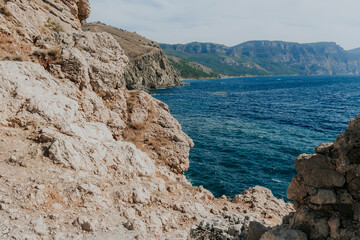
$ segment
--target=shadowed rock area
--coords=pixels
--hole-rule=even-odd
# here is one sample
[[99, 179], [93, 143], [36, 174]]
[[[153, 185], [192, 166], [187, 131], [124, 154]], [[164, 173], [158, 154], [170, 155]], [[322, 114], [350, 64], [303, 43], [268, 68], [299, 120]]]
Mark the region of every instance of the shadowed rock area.
[[347, 129], [332, 143], [325, 143], [317, 147], [315, 153], [310, 155], [304, 153], [295, 159], [295, 168], [298, 175], [292, 179], [287, 192], [288, 198], [294, 200], [296, 212], [288, 218], [289, 227], [299, 229], [306, 233], [309, 239], [359, 239], [360, 233], [360, 183], [359, 179], [360, 171], [360, 115], [351, 120]]

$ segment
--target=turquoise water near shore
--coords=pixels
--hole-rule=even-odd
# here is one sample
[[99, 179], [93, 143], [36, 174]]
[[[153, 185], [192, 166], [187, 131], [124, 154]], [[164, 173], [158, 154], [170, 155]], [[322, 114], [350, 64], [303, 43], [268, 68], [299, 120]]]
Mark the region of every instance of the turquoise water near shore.
[[183, 130], [194, 140], [195, 146], [190, 152], [190, 167], [185, 176], [195, 185], [202, 185], [214, 193], [218, 197], [222, 195], [233, 196], [250, 187], [257, 185], [264, 186], [272, 190], [275, 196], [286, 198], [286, 189], [292, 178], [296, 173], [294, 169], [294, 160], [300, 153], [313, 153], [315, 147], [323, 142], [332, 141], [345, 129], [350, 119], [360, 113], [360, 76], [293, 76], [291, 77], [263, 77], [199, 80], [186, 80], [190, 85], [177, 88], [153, 91], [153, 96], [169, 105], [170, 111], [182, 126]]

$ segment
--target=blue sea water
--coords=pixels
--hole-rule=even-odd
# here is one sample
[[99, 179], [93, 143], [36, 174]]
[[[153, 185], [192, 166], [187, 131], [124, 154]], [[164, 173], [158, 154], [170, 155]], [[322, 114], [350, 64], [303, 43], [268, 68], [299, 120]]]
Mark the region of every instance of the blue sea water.
[[292, 177], [296, 175], [294, 168], [294, 160], [300, 153], [313, 153], [315, 147], [323, 142], [332, 141], [347, 127], [349, 120], [360, 113], [360, 76], [338, 76], [334, 77], [326, 76], [296, 76], [291, 77], [265, 77], [237, 78], [206, 80], [188, 80], [189, 86], [163, 90], [158, 90], [153, 92], [154, 97], [168, 104], [171, 112], [180, 123], [184, 131], [194, 140], [195, 146], [190, 152], [190, 167], [185, 176], [195, 185], [202, 185], [218, 197], [222, 195], [233, 196], [240, 193], [244, 190], [257, 185], [264, 186], [272, 190], [275, 196], [286, 198], [286, 189]]

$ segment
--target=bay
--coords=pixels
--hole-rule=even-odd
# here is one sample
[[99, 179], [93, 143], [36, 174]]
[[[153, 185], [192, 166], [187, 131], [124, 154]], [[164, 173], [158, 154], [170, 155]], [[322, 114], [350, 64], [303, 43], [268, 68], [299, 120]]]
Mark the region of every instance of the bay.
[[153, 91], [153, 96], [169, 105], [170, 111], [182, 126], [184, 132], [194, 140], [195, 146], [190, 152], [190, 167], [186, 175], [193, 185], [202, 185], [211, 191], [216, 196], [226, 195], [231, 197], [253, 186], [260, 185], [271, 189], [276, 197], [286, 198], [286, 189], [292, 177], [296, 175], [294, 168], [294, 159], [301, 153], [313, 153], [315, 147], [324, 142], [334, 140], [347, 126], [349, 120], [360, 113], [360, 76], [292, 76], [290, 77], [262, 77], [197, 80], [187, 80], [188, 86]]

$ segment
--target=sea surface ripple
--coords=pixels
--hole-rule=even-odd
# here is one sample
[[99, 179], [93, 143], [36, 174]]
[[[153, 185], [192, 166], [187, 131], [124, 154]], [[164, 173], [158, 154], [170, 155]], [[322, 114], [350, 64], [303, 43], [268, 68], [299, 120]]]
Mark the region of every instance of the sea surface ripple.
[[315, 147], [323, 142], [332, 141], [346, 128], [349, 120], [360, 113], [360, 76], [296, 76], [291, 77], [263, 77], [198, 80], [188, 80], [189, 86], [154, 91], [153, 96], [169, 105], [170, 111], [182, 126], [183, 130], [194, 140], [195, 146], [190, 152], [190, 167], [185, 176], [195, 185], [202, 185], [218, 197], [222, 195], [233, 196], [240, 193], [244, 190], [257, 185], [264, 186], [272, 190], [275, 196], [286, 198], [286, 190], [291, 179], [296, 173], [294, 169], [294, 160], [300, 153], [313, 153]]

